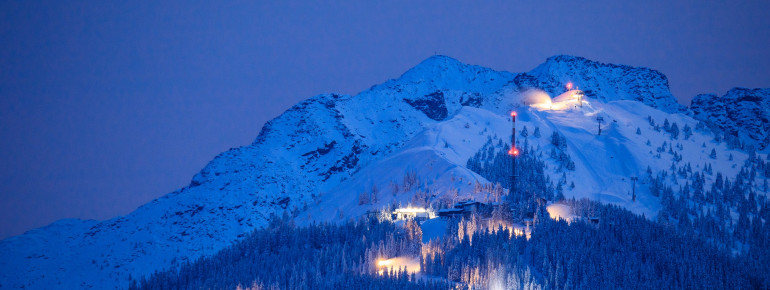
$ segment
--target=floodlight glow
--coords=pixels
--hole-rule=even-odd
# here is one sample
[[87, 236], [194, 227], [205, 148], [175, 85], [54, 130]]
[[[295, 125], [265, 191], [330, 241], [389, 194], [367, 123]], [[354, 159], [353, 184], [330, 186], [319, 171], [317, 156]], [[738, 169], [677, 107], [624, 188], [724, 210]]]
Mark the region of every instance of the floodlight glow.
[[579, 90], [571, 90], [566, 92], [565, 92], [558, 96], [552, 98], [544, 92], [540, 92], [530, 93], [525, 99], [531, 107], [541, 111], [564, 111], [573, 109], [578, 107], [582, 107], [583, 105], [588, 103], [583, 96], [585, 94]]
[[424, 208], [413, 208], [409, 207], [407, 208], [399, 208], [395, 210], [396, 212], [407, 213], [423, 213], [428, 211]]
[[411, 274], [415, 273], [419, 273], [421, 269], [420, 264], [418, 258], [409, 257], [405, 256], [396, 257], [384, 260], [381, 259], [377, 261], [377, 265], [379, 269], [378, 274], [383, 276], [385, 269], [399, 269], [406, 268], [407, 273]]

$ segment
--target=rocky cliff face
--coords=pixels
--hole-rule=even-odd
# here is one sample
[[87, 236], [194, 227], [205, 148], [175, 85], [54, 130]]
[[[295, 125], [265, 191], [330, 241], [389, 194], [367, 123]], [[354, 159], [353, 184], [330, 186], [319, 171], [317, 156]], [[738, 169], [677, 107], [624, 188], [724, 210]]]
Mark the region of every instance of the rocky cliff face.
[[690, 109], [692, 110], [694, 117], [704, 122], [714, 129], [720, 131], [727, 137], [733, 136], [757, 145], [759, 149], [767, 148], [770, 144], [770, 89], [759, 89], [733, 88], [721, 97], [711, 94], [698, 95], [692, 100]]
[[583, 89], [587, 97], [600, 100], [605, 102], [615, 100], [635, 100], [669, 113], [685, 112], [686, 108], [678, 103], [670, 93], [667, 77], [658, 71], [646, 68], [602, 63], [579, 57], [564, 55], [549, 57], [545, 62], [528, 73], [539, 81], [538, 86], [553, 96], [563, 93], [565, 85], [570, 82]]

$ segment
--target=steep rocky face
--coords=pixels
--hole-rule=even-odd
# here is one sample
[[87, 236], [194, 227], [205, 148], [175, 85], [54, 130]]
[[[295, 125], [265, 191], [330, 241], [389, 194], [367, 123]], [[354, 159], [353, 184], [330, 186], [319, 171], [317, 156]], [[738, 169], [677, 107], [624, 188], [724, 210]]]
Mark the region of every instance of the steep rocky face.
[[711, 94], [698, 95], [692, 100], [690, 108], [696, 118], [708, 124], [713, 128], [723, 132], [726, 136], [735, 136], [756, 144], [761, 149], [767, 148], [770, 144], [770, 89], [761, 89], [733, 88], [721, 97]]
[[[646, 68], [602, 63], [579, 57], [564, 55], [551, 57], [545, 62], [528, 73], [538, 81], [537, 86], [553, 96], [563, 93], [565, 85], [570, 82], [584, 90], [587, 97], [603, 101], [622, 100], [635, 100], [669, 113], [686, 112], [686, 107], [679, 104], [670, 92], [667, 77], [658, 71]], [[528, 84], [532, 85], [532, 80], [529, 80]], [[528, 79], [521, 77], [522, 81]]]
[[428, 117], [436, 121], [441, 121], [447, 118], [448, 112], [444, 96], [444, 93], [440, 91], [435, 92], [413, 100], [408, 99], [404, 99], [406, 102], [416, 109], [421, 111]]

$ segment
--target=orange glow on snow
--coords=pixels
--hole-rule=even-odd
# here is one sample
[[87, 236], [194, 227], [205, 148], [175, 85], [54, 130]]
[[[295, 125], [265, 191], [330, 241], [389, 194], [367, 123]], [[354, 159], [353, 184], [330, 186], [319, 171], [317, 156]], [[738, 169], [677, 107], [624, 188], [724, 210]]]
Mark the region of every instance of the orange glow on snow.
[[558, 220], [564, 220], [570, 222], [576, 217], [569, 206], [565, 204], [556, 203], [556, 204], [547, 205], [546, 209], [551, 219]]
[[545, 92], [541, 90], [530, 90], [525, 92], [522, 99], [525, 104], [540, 110], [549, 110], [552, 104], [551, 97]]
[[542, 91], [537, 91], [527, 94], [524, 99], [526, 104], [530, 105], [531, 107], [541, 111], [563, 111], [572, 109], [581, 106], [581, 103], [587, 104], [584, 98], [580, 98], [581, 92], [578, 90], [571, 90], [553, 98], [552, 98], [546, 93]]
[[403, 257], [396, 257], [388, 259], [382, 260], [382, 259], [377, 261], [377, 265], [379, 269], [378, 274], [383, 275], [385, 270], [392, 269], [394, 270], [399, 269], [406, 268], [406, 271], [410, 274], [415, 273], [419, 273], [421, 269], [420, 267], [419, 258]]

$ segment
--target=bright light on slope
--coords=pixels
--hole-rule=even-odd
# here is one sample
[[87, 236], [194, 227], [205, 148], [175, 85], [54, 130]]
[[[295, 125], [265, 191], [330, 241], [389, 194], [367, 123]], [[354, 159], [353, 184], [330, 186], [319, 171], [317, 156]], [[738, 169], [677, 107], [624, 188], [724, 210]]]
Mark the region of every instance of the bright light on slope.
[[545, 92], [541, 90], [534, 89], [526, 91], [522, 94], [524, 94], [522, 100], [524, 104], [538, 109], [545, 110], [550, 109], [552, 104], [551, 97]]
[[423, 213], [428, 211], [424, 208], [416, 208], [408, 207], [406, 208], [399, 208], [395, 210], [396, 212], [409, 213]]
[[401, 269], [405, 267], [409, 274], [415, 273], [419, 273], [420, 267], [419, 259], [405, 256], [401, 256], [383, 260], [378, 260], [377, 265], [379, 269], [379, 274], [381, 275], [387, 270], [392, 268], [394, 270]]
[[529, 105], [529, 106], [541, 111], [562, 111], [578, 107], [581, 101], [586, 104], [584, 97], [583, 99], [579, 98], [579, 90], [570, 90], [552, 99], [545, 91], [532, 89], [532, 90], [526, 91], [522, 99], [524, 104]]
[[555, 203], [555, 204], [548, 205], [546, 209], [549, 215], [552, 219], [557, 220], [562, 219], [569, 222], [576, 216], [572, 213], [572, 209], [566, 204]]

